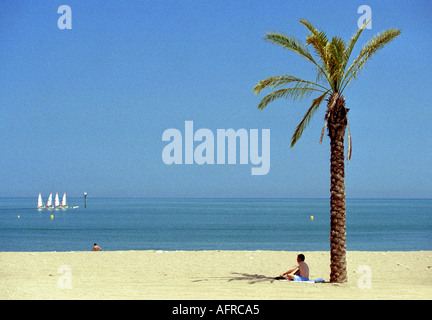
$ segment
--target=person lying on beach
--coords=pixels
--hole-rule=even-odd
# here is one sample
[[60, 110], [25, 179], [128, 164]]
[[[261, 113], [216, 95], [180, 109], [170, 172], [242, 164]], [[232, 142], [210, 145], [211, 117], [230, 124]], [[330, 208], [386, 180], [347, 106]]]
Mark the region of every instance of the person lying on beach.
[[94, 242], [94, 246], [92, 250], [93, 251], [102, 251], [102, 249], [95, 243]]
[[[305, 258], [303, 254], [299, 254], [297, 257], [297, 265], [291, 269], [277, 277], [276, 279], [286, 279], [292, 281], [309, 281], [309, 269], [308, 265], [304, 262]], [[294, 274], [290, 273], [294, 272]]]

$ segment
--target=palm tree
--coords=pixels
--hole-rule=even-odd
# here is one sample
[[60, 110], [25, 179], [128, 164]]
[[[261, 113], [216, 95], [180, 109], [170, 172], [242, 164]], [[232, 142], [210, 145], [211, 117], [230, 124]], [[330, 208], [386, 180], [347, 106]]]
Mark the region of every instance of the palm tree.
[[[260, 101], [258, 107], [261, 111], [271, 102], [280, 98], [299, 100], [314, 94], [318, 94], [294, 132], [291, 142], [292, 148], [300, 138], [304, 130], [324, 100], [328, 101], [324, 119], [324, 127], [321, 134], [320, 143], [327, 128], [331, 148], [330, 171], [331, 177], [330, 216], [331, 228], [330, 233], [331, 265], [330, 281], [339, 283], [347, 281], [346, 262], [346, 238], [345, 217], [346, 213], [345, 196], [345, 174], [344, 139], [347, 127], [348, 133], [347, 162], [351, 157], [352, 149], [348, 118], [348, 110], [343, 93], [348, 84], [357, 77], [369, 59], [387, 44], [400, 35], [401, 30], [395, 29], [390, 29], [376, 35], [365, 44], [356, 58], [349, 64], [350, 57], [354, 47], [362, 32], [370, 20], [357, 30], [348, 43], [339, 37], [333, 37], [330, 42], [326, 33], [318, 29], [309, 21], [303, 19], [299, 21], [311, 32], [306, 37], [306, 45], [292, 37], [279, 33], [268, 33], [264, 39], [284, 48], [295, 52], [311, 63], [316, 67], [317, 75], [315, 81], [304, 80], [290, 75], [275, 76], [258, 82], [252, 91], [257, 95], [264, 89], [269, 88], [278, 89], [267, 95]], [[309, 46], [313, 48], [318, 59], [314, 58], [308, 48]]]

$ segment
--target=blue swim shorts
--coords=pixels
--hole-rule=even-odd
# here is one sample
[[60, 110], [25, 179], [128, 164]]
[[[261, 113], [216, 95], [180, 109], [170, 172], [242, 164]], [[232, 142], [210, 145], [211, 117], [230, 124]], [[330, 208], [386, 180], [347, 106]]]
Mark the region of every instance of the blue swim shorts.
[[305, 278], [298, 275], [295, 275], [294, 277], [294, 281], [309, 281], [309, 278]]

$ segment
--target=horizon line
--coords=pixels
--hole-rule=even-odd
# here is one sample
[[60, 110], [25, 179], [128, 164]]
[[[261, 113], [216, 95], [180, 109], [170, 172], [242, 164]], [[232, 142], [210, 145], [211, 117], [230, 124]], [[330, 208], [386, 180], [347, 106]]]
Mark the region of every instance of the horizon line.
[[[232, 200], [254, 200], [252, 199], [261, 200], [329, 200], [331, 196], [327, 197], [261, 197], [196, 197], [156, 197], [134, 196], [91, 196], [87, 195], [87, 198], [98, 199], [156, 199], [189, 200], [195, 200], [199, 199], [206, 200], [223, 200], [227, 199]], [[409, 197], [347, 197], [346, 200], [432, 200], [432, 198], [418, 197], [419, 198]], [[38, 196], [0, 196], [0, 199], [32, 198]], [[68, 196], [68, 198], [81, 198], [84, 196]]]

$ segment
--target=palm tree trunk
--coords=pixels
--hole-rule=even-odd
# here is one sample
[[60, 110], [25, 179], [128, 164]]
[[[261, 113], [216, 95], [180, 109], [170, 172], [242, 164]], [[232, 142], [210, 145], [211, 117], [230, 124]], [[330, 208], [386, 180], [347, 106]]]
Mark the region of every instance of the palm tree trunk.
[[345, 196], [345, 182], [344, 139], [345, 131], [347, 124], [347, 114], [349, 109], [345, 109], [345, 101], [343, 96], [336, 96], [336, 101], [331, 107], [332, 97], [329, 101], [330, 110], [328, 110], [328, 126], [331, 148], [331, 164], [330, 168], [331, 178], [331, 195], [330, 199], [331, 209], [331, 218], [330, 243], [331, 255], [331, 267], [330, 281], [340, 283], [347, 281], [346, 260], [346, 236], [345, 217], [346, 213]]

